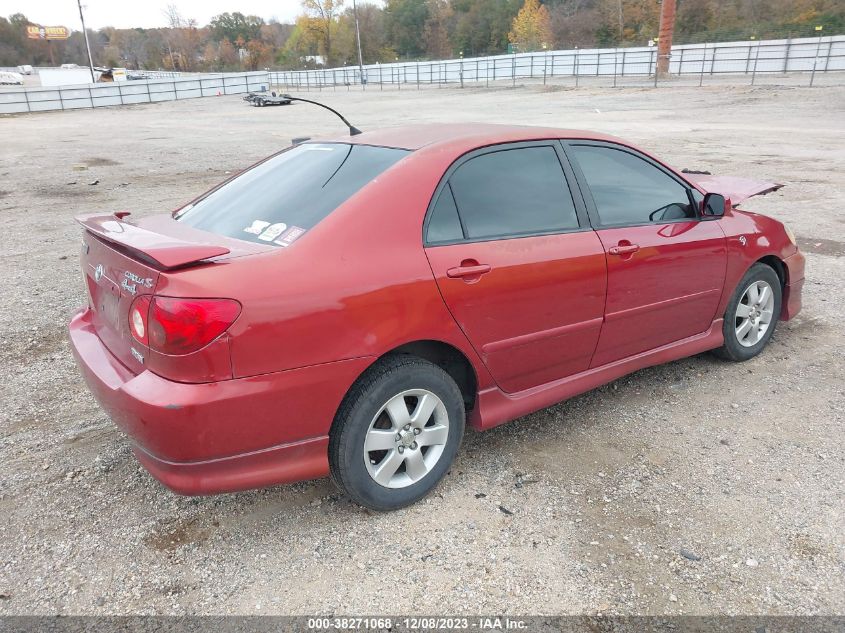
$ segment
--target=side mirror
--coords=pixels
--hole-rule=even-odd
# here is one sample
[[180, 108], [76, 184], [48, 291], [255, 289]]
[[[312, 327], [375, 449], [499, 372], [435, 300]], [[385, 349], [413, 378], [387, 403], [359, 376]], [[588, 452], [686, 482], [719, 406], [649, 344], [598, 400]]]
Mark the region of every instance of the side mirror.
[[725, 197], [719, 194], [711, 193], [707, 193], [702, 203], [702, 215], [709, 217], [721, 217], [725, 214], [726, 201]]

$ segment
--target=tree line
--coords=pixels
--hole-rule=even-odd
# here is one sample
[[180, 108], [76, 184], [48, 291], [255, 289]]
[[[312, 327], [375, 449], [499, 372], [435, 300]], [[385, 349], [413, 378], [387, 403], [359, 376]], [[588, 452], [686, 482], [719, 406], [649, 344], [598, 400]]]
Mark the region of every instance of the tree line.
[[[357, 5], [363, 63], [466, 57], [529, 50], [644, 45], [658, 34], [660, 0], [385, 0], [383, 7], [363, 1]], [[194, 71], [254, 70], [268, 67], [286, 69], [356, 65], [358, 58], [352, 0], [302, 0], [302, 12], [291, 25], [238, 12], [222, 13], [203, 26], [181, 14], [176, 4], [164, 11], [162, 28], [119, 29], [108, 27], [88, 31], [95, 64], [99, 66]], [[678, 0], [675, 42], [693, 42], [829, 35], [845, 32], [845, 4], [840, 0]], [[0, 66], [28, 65], [87, 64], [83, 34], [76, 30], [64, 41], [27, 40], [26, 31], [29, 20], [20, 12], [0, 19]]]

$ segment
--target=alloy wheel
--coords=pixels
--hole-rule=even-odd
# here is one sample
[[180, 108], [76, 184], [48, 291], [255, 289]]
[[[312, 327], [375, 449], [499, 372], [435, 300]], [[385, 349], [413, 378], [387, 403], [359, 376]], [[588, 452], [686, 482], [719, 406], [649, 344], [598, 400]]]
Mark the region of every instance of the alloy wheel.
[[773, 289], [766, 281], [760, 280], [754, 282], [746, 289], [737, 305], [735, 320], [735, 329], [738, 342], [745, 347], [753, 347], [763, 338], [770, 327], [772, 321], [775, 301]]
[[364, 461], [371, 478], [378, 484], [387, 488], [404, 488], [421, 480], [432, 470], [442, 455], [449, 436], [449, 417], [443, 401], [433, 392], [423, 389], [414, 389], [404, 391], [392, 397], [383, 405], [370, 423], [364, 442]]

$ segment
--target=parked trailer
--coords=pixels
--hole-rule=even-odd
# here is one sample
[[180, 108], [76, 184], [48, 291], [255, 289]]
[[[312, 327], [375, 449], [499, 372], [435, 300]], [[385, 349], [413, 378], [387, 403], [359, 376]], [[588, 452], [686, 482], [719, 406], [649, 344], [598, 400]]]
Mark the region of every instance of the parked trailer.
[[272, 106], [279, 106], [291, 104], [291, 99], [286, 95], [278, 95], [274, 92], [269, 95], [255, 95], [251, 101], [252, 105], [257, 107]]

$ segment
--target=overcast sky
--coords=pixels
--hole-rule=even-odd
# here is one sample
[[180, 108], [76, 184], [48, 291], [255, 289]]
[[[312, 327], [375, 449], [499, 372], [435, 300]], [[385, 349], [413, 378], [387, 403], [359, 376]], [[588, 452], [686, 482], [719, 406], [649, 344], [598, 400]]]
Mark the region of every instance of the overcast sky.
[[[137, 27], [161, 27], [166, 25], [166, 20], [163, 12], [169, 0], [82, 0], [87, 27], [95, 29], [107, 26], [122, 28]], [[186, 19], [193, 18], [202, 26], [208, 24], [212, 16], [228, 11], [257, 15], [268, 21], [273, 17], [282, 22], [291, 22], [301, 10], [300, 0], [171, 0]], [[74, 30], [81, 30], [77, 0], [0, 0], [0, 15], [5, 16], [21, 12], [32, 22], [45, 26], [65, 26]]]

